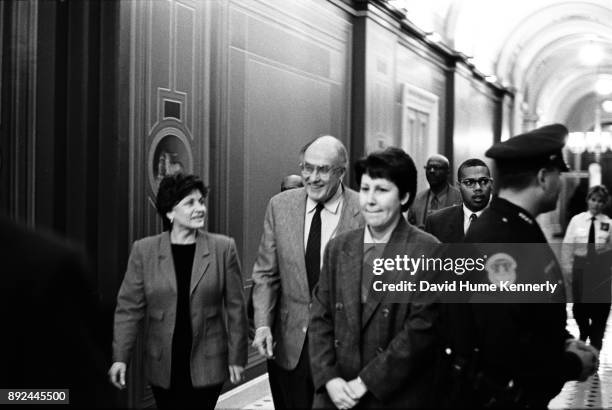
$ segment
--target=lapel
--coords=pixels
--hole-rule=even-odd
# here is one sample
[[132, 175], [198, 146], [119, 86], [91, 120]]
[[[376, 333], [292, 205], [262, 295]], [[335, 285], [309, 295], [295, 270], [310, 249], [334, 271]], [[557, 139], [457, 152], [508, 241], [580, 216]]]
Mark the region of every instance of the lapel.
[[196, 235], [196, 246], [191, 274], [190, 295], [192, 294], [209, 266], [210, 262], [209, 240], [205, 232], [198, 231]]
[[[382, 258], [395, 258], [396, 255], [400, 255], [407, 252], [407, 243], [409, 242], [412, 230], [411, 228], [404, 219], [405, 218], [400, 217], [399, 221], [390, 238], [383, 252]], [[370, 294], [379, 297], [368, 297], [367, 301], [364, 305], [361, 325], [362, 329], [366, 327], [368, 323], [380, 304], [385, 298], [386, 294], [377, 292]], [[397, 276], [402, 274], [401, 270], [389, 273], [387, 283], [397, 283]]]
[[338, 264], [342, 273], [336, 286], [340, 286], [343, 298], [345, 312], [349, 326], [355, 331], [350, 334], [360, 334], [361, 324], [361, 273], [363, 262], [363, 250], [364, 246], [363, 242], [364, 234], [363, 228], [358, 234], [351, 235], [349, 240], [344, 244], [342, 251], [342, 257]]
[[305, 260], [304, 227], [306, 208], [306, 190], [302, 187], [300, 194], [292, 198], [294, 200], [286, 202], [287, 210], [287, 220], [285, 221], [289, 231], [289, 236], [286, 243], [277, 244], [277, 246], [283, 246], [291, 247], [291, 252], [289, 252], [295, 262], [296, 261], [298, 267], [297, 274], [295, 278], [299, 287], [298, 292], [303, 295], [310, 295], [306, 271]]
[[160, 236], [158, 252], [159, 264], [159, 271], [161, 276], [170, 283], [170, 287], [175, 294], [177, 291], [176, 276], [172, 256], [170, 240], [170, 232], [164, 232]]
[[358, 201], [353, 200], [351, 193], [348, 187], [342, 186], [343, 190], [343, 205], [341, 211], [340, 219], [336, 231], [336, 235], [347, 231], [359, 227], [359, 224], [355, 222], [359, 220], [359, 216], [360, 212], [358, 204]]

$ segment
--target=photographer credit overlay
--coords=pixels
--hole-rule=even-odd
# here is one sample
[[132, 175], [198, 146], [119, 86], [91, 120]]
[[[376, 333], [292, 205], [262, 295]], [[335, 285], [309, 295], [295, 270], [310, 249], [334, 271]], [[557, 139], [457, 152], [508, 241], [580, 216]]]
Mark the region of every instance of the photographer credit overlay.
[[383, 244], [365, 244], [362, 280], [362, 287], [368, 287], [368, 297], [391, 303], [406, 303], [420, 301], [451, 303], [564, 303], [570, 300], [586, 303], [610, 303], [612, 290], [612, 250], [606, 247], [596, 248], [582, 244], [504, 243], [458, 244], [404, 244], [402, 249], [398, 247], [388, 248]]

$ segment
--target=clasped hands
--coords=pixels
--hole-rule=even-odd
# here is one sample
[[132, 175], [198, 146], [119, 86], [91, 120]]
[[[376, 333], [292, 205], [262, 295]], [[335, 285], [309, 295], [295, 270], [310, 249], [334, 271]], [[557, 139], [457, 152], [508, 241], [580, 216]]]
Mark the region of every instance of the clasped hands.
[[574, 354], [579, 358], [582, 364], [582, 369], [578, 381], [585, 381], [586, 379], [597, 371], [599, 364], [599, 351], [593, 347], [580, 340], [574, 339], [568, 339], [565, 346], [565, 350]]
[[367, 388], [360, 378], [358, 377], [347, 382], [347, 381], [339, 377], [337, 377], [328, 381], [325, 386], [331, 400], [338, 409], [349, 409], [355, 406], [361, 398], [367, 392]]

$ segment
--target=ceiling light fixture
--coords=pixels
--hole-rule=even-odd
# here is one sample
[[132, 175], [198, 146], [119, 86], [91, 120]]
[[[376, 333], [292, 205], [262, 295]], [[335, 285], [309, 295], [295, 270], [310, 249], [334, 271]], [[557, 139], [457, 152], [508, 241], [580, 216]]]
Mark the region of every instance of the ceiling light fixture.
[[588, 43], [580, 49], [579, 56], [581, 62], [586, 65], [596, 65], [604, 58], [604, 53], [600, 46], [596, 45], [592, 43]]
[[601, 95], [605, 95], [612, 94], [612, 79], [608, 78], [602, 78], [597, 81], [595, 85], [595, 89], [597, 93]]

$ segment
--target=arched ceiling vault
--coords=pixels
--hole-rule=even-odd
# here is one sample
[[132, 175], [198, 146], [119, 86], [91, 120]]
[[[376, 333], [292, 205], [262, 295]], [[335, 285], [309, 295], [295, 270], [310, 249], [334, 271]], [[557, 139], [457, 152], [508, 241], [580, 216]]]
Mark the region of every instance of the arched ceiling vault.
[[[406, 0], [409, 20], [411, 9], [423, 22], [428, 10], [433, 17], [429, 21], [429, 28], [441, 33], [446, 44], [470, 57], [478, 69], [486, 74], [494, 74], [503, 85], [513, 88], [516, 92], [515, 109], [530, 117], [536, 114], [540, 123], [555, 121], [566, 122], [571, 119], [574, 124], [585, 124], [589, 114], [585, 109], [592, 110], [605, 98], [595, 93], [595, 83], [602, 78], [612, 77], [612, 0], [494, 0], [430, 0], [426, 2], [418, 0]], [[604, 56], [599, 63], [590, 65], [581, 60], [580, 53], [586, 44], [598, 45]], [[520, 129], [520, 124], [515, 124], [515, 129]]]

